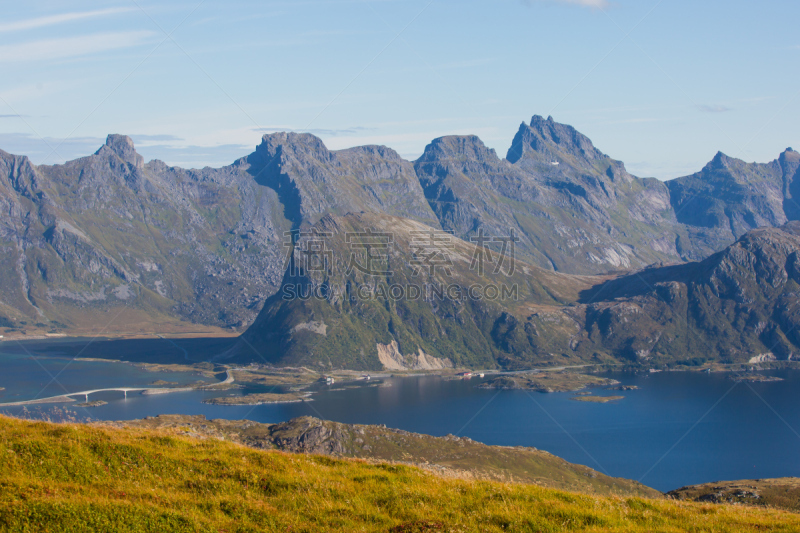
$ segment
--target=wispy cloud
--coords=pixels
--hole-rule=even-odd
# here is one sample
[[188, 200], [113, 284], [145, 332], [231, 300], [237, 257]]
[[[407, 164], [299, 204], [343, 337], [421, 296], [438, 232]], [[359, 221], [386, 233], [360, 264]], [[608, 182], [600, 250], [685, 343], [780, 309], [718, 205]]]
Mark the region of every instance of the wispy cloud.
[[136, 143], [140, 142], [144, 143], [149, 142], [183, 141], [183, 138], [172, 135], [164, 134], [131, 134], [130, 136]]
[[90, 11], [64, 13], [56, 15], [35, 18], [10, 22], [0, 23], [0, 33], [33, 29], [86, 19], [113, 15], [126, 12], [131, 12], [133, 8], [126, 7], [124, 8], [113, 8]]
[[535, 3], [547, 2], [552, 3], [568, 4], [573, 5], [598, 9], [603, 9], [609, 7], [610, 3], [606, 0], [521, 0], [522, 3], [526, 5], [532, 5]]
[[176, 146], [164, 144], [137, 146], [137, 151], [148, 161], [154, 159], [161, 160], [172, 166], [179, 166], [185, 168], [195, 168], [207, 166], [218, 167], [228, 165], [251, 152], [253, 148], [249, 145], [233, 144], [227, 144], [212, 146], [200, 146], [196, 145]]
[[52, 154], [52, 147], [59, 146], [57, 154], [69, 160], [93, 153], [104, 143], [105, 139], [90, 137], [61, 138], [49, 137], [42, 138], [26, 133], [0, 133], [0, 149], [13, 154], [29, 156], [36, 165], [42, 163], [44, 159]]
[[1, 116], [0, 114], [0, 119], [17, 118], [25, 118], [29, 117], [27, 115], [15, 114], [2, 114]]
[[700, 111], [708, 113], [720, 113], [727, 112], [732, 110], [732, 108], [719, 104], [713, 105], [698, 105], [697, 107]]
[[0, 45], [0, 63], [21, 62], [70, 58], [112, 50], [140, 45], [155, 34], [151, 31], [125, 31], [93, 34], [75, 37], [42, 40], [10, 45]]
[[377, 128], [372, 128], [360, 126], [338, 129], [325, 129], [319, 128], [315, 129], [301, 130], [283, 127], [276, 127], [254, 128], [251, 130], [260, 133], [292, 132], [303, 133], [309, 133], [318, 136], [334, 137], [343, 136], [349, 136], [371, 131], [373, 131]]
[[[252, 146], [239, 144], [228, 144], [209, 146], [188, 145], [180, 146], [165, 143], [183, 140], [176, 136], [170, 135], [142, 135], [131, 135], [136, 144], [136, 149], [146, 160], [159, 159], [169, 164], [189, 168], [204, 166], [220, 167], [231, 163], [252, 151]], [[105, 137], [86, 137], [64, 138], [47, 136], [43, 138], [27, 133], [0, 133], [0, 149], [9, 153], [28, 156], [36, 164], [53, 164], [84, 157], [93, 153], [105, 143]], [[51, 148], [59, 144], [58, 156], [53, 156]], [[157, 139], [162, 139], [161, 143], [152, 144]], [[138, 143], [147, 139], [152, 142]]]

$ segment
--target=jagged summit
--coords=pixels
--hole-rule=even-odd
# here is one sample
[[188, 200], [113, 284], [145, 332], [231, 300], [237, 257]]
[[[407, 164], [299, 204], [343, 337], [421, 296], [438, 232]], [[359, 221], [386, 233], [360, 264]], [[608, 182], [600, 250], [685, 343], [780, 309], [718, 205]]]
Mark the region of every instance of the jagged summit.
[[438, 159], [459, 158], [483, 160], [498, 160], [497, 155], [494, 149], [488, 148], [478, 136], [474, 135], [453, 135], [436, 138], [427, 145], [423, 153], [417, 161], [417, 163], [423, 162], [430, 162]]
[[327, 151], [327, 148], [322, 140], [318, 137], [310, 133], [286, 132], [276, 132], [262, 135], [262, 141], [259, 147], [268, 147], [280, 145], [314, 147], [312, 148]]
[[721, 151], [718, 151], [709, 163], [709, 165], [724, 165], [729, 163], [733, 159]]
[[551, 115], [546, 119], [538, 115], [533, 115], [529, 125], [522, 123], [509, 149], [506, 157], [511, 163], [515, 163], [532, 155], [536, 158], [552, 159], [552, 161], [558, 161], [560, 157], [568, 156], [579, 157], [590, 161], [607, 157], [607, 156], [595, 148], [590, 139], [571, 126], [555, 122]]
[[780, 154], [779, 160], [784, 161], [782, 160], [796, 161], [800, 160], [800, 153], [794, 150], [790, 146], [785, 151]]
[[284, 132], [278, 132], [263, 135], [261, 143], [257, 146], [255, 152], [248, 157], [250, 164], [269, 161], [276, 157], [292, 155], [296, 158], [311, 158], [315, 160], [326, 160], [331, 157], [331, 153], [320, 138], [308, 133]]
[[667, 182], [637, 178], [626, 172], [622, 163], [605, 156], [574, 128], [537, 115], [521, 125], [513, 142], [522, 155], [505, 160], [474, 135], [445, 136], [432, 140], [416, 163], [407, 161], [389, 147], [371, 145], [330, 151], [321, 139], [309, 133], [283, 132], [265, 134], [253, 152], [229, 166], [197, 170], [169, 167], [157, 160], [145, 166], [129, 136], [112, 134], [94, 155], [55, 165], [33, 165], [26, 157], [0, 153], [0, 234], [5, 235], [6, 251], [0, 255], [1, 325], [3, 320], [45, 323], [41, 316], [72, 326], [99, 309], [108, 310], [123, 304], [159, 322], [163, 316], [213, 325], [243, 327], [257, 314], [260, 303], [280, 287], [286, 250], [283, 240], [286, 230], [307, 228], [332, 215], [363, 212], [399, 217], [448, 231], [467, 242], [481, 234], [498, 237], [489, 247], [499, 253], [502, 238], [514, 233], [519, 261], [566, 274], [593, 274], [682, 259], [702, 259], [732, 243], [746, 231], [800, 219], [800, 154], [789, 148], [774, 161], [762, 164], [746, 163], [720, 153], [702, 172]]
[[136, 152], [133, 140], [129, 137], [125, 135], [115, 134], [109, 134], [105, 144], [94, 155], [102, 155], [110, 151], [124, 161], [138, 168], [144, 167], [144, 158]]

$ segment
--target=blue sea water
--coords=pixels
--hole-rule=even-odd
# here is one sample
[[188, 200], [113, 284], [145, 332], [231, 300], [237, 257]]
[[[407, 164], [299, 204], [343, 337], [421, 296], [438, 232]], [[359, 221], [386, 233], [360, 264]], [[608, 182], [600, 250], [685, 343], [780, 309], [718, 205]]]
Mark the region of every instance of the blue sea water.
[[[690, 484], [723, 480], [800, 476], [800, 409], [800, 370], [769, 371], [785, 381], [751, 384], [734, 382], [725, 374], [670, 372], [651, 374], [616, 373], [608, 375], [640, 389], [629, 391], [599, 391], [595, 394], [622, 395], [625, 399], [605, 404], [572, 401], [572, 393], [543, 393], [478, 389], [479, 379], [447, 380], [435, 376], [390, 378], [380, 387], [339, 388], [339, 383], [314, 395], [312, 402], [253, 406], [218, 406], [201, 403], [204, 398], [233, 393], [196, 391], [155, 396], [110, 392], [93, 395], [90, 399], [108, 401], [108, 405], [87, 409], [61, 404], [56, 407], [69, 409], [76, 417], [100, 420], [123, 420], [168, 413], [202, 414], [209, 418], [248, 419], [263, 422], [279, 422], [305, 414], [348, 423], [379, 424], [432, 435], [456, 434], [489, 444], [535, 447], [614, 476], [630, 478], [664, 491]], [[190, 383], [202, 378], [194, 373], [148, 372], [133, 364], [74, 360], [68, 358], [4, 353], [0, 348], [0, 402], [10, 402], [97, 388], [147, 386], [155, 380]], [[53, 412], [53, 405], [0, 408], [1, 413], [41, 418]]]

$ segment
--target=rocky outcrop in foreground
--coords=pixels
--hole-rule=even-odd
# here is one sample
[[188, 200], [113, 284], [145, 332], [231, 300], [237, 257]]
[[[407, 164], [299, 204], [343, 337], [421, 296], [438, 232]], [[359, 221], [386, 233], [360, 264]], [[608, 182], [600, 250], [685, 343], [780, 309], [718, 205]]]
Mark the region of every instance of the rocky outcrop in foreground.
[[195, 437], [231, 440], [257, 449], [275, 449], [289, 452], [402, 463], [423, 467], [449, 477], [520, 482], [592, 494], [611, 494], [632, 496], [661, 497], [661, 493], [634, 481], [610, 477], [583, 466], [569, 463], [546, 452], [531, 448], [488, 446], [464, 437], [453, 436], [435, 437], [380, 426], [344, 424], [310, 417], [302, 417], [278, 424], [264, 424], [248, 421], [208, 420], [202, 416], [162, 415], [135, 421], [114, 423], [114, 425], [150, 428], [171, 428], [181, 433]]
[[715, 482], [684, 487], [670, 492], [666, 495], [675, 499], [725, 504], [738, 504], [753, 505], [800, 511], [800, 478], [778, 478], [774, 479], [765, 479]]

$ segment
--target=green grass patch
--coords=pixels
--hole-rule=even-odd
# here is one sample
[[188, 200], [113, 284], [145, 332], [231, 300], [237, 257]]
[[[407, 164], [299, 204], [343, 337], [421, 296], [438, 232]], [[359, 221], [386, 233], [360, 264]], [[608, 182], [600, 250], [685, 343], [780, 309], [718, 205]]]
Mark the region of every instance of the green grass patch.
[[742, 506], [713, 505], [659, 500], [610, 498], [572, 494], [528, 485], [448, 480], [412, 467], [253, 450], [224, 441], [192, 439], [149, 430], [60, 425], [0, 418], [0, 531], [70, 532], [75, 531], [222, 531], [235, 532], [276, 531], [587, 531], [666, 532], [799, 531], [800, 514]]

